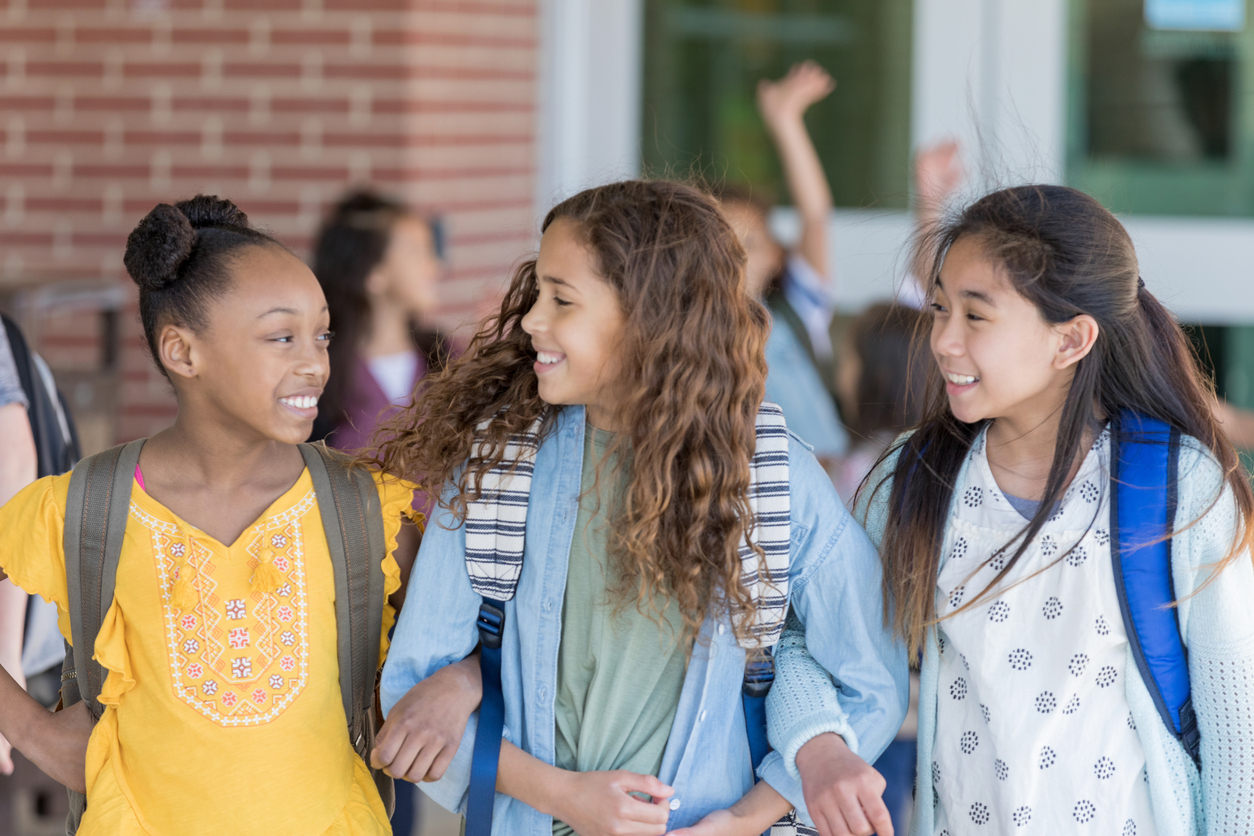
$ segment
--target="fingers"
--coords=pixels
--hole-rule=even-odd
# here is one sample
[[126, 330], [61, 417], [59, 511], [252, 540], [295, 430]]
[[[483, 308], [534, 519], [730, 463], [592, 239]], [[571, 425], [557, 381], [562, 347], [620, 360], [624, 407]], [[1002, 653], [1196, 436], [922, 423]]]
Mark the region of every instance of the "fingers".
[[891, 816], [881, 796], [863, 800], [863, 810], [872, 827], [876, 836], [894, 836], [894, 831]]
[[391, 765], [405, 739], [406, 735], [398, 729], [396, 724], [389, 721], [384, 723], [380, 732], [376, 738], [375, 745], [371, 752], [371, 766], [376, 769], [382, 769]]
[[422, 779], [423, 781], [432, 782], [440, 780], [444, 775], [456, 754], [456, 748], [445, 746], [441, 750], [427, 771], [426, 775]]
[[674, 792], [673, 788], [665, 784], [654, 776], [644, 775], [623, 770], [615, 772], [615, 785], [626, 792], [634, 792], [643, 793], [651, 796], [655, 799], [664, 798], [669, 798]]

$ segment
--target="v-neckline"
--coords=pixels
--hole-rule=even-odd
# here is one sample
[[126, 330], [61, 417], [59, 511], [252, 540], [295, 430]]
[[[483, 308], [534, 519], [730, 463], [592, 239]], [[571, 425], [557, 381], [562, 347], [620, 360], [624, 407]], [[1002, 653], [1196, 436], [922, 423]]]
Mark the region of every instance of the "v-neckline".
[[239, 548], [247, 535], [268, 519], [279, 514], [296, 504], [313, 487], [307, 466], [291, 486], [262, 511], [260, 515], [242, 529], [240, 533], [229, 546], [199, 527], [185, 520], [147, 492], [136, 479], [132, 478], [132, 497], [136, 494], [181, 528], [194, 532], [197, 539], [208, 542], [229, 556]]

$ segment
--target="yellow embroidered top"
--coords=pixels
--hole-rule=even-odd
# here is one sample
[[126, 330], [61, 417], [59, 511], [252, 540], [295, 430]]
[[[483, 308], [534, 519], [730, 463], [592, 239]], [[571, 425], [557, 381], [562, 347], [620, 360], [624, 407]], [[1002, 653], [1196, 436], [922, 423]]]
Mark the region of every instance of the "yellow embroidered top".
[[[179, 519], [133, 483], [130, 511], [117, 577], [115, 597], [95, 644], [95, 657], [108, 671], [99, 699], [106, 708], [89, 741], [86, 769], [88, 804], [80, 835], [104, 834], [317, 836], [321, 834], [390, 834], [390, 824], [367, 768], [351, 749], [339, 686], [333, 568], [310, 475], [307, 471], [232, 544], [225, 545]], [[18, 586], [57, 604], [63, 636], [70, 637], [63, 537], [69, 474], [37, 480], [0, 509], [0, 566]], [[388, 596], [400, 587], [400, 569], [392, 556], [403, 517], [409, 512], [413, 485], [376, 474], [389, 552], [383, 563]], [[381, 661], [395, 612], [385, 605]], [[263, 563], [273, 567], [264, 586], [254, 577]]]

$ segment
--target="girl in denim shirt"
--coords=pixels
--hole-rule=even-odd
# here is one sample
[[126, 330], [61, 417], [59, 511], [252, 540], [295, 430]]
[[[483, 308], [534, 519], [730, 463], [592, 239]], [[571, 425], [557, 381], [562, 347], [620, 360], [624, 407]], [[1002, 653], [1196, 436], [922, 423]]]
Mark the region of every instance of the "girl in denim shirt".
[[[1182, 330], [1141, 279], [1131, 239], [1115, 217], [1089, 196], [1060, 186], [1026, 186], [991, 193], [924, 241], [930, 264], [932, 386], [924, 420], [889, 449], [864, 485], [855, 510], [881, 551], [895, 629], [922, 657], [916, 799], [912, 832], [924, 836], [990, 833], [1101, 833], [1128, 836], [1254, 834], [1254, 622], [1248, 617], [1254, 589], [1249, 520], [1254, 502], [1247, 476], [1212, 412], [1215, 397]], [[824, 735], [806, 717], [836, 703], [831, 681], [806, 653], [821, 628], [805, 622], [803, 641], [784, 633], [771, 739], [800, 770], [811, 811], [820, 819], [836, 789], [806, 749]], [[1133, 609], [1130, 589], [1156, 570], [1136, 525], [1118, 530], [1126, 509], [1150, 504], [1139, 477], [1112, 483], [1113, 444], [1132, 445], [1156, 421], [1178, 432], [1179, 444], [1161, 451], [1170, 498], [1162, 503], [1169, 550], [1163, 564], [1171, 592], [1166, 604]], [[1179, 704], [1179, 729], [1159, 715], [1169, 703], [1159, 670], [1174, 654], [1147, 650], [1148, 617], [1171, 610], [1170, 638], [1182, 640], [1190, 693]]]
[[[502, 659], [505, 725], [494, 813], [494, 832], [514, 834], [760, 834], [794, 806], [806, 820], [800, 785], [775, 754], [764, 759], [755, 785], [740, 697], [747, 656], [737, 639], [755, 614], [755, 603], [740, 572], [756, 414], [763, 397], [766, 312], [744, 292], [744, 251], [713, 199], [683, 184], [630, 181], [584, 191], [549, 212], [538, 256], [517, 269], [500, 309], [446, 371], [424, 382], [414, 409], [393, 427], [380, 455], [389, 466], [418, 476], [443, 497], [422, 544], [381, 690], [388, 717], [374, 761], [414, 781], [447, 809], [465, 812], [475, 718], [458, 746], [407, 732], [411, 719], [424, 711], [427, 677], [475, 651], [480, 597], [472, 588], [465, 563], [465, 513], [485, 466], [467, 463], [481, 422], [486, 443], [498, 445], [542, 419], [526, 524], [524, 563], [516, 595], [505, 607]], [[867, 765], [892, 739], [906, 708], [905, 648], [889, 634], [875, 589], [880, 571], [872, 545], [843, 509], [826, 475], [802, 443], [788, 440], [790, 519], [789, 591], [793, 608], [830, 638], [810, 650], [841, 683], [845, 696], [826, 720], [841, 737], [842, 778], [858, 814], [888, 820], [878, 795], [884, 783]]]

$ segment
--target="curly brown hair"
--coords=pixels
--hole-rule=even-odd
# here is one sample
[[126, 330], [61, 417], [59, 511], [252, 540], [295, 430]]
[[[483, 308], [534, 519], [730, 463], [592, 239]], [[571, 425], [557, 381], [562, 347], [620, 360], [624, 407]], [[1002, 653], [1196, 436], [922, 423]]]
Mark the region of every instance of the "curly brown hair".
[[[712, 605], [725, 607], [740, 636], [752, 621], [755, 605], [741, 578], [740, 543], [752, 522], [747, 499], [757, 408], [764, 398], [766, 367], [763, 351], [770, 324], [765, 309], [747, 295], [744, 284], [745, 252], [713, 198], [690, 185], [665, 181], [626, 181], [586, 190], [555, 206], [544, 219], [542, 231], [561, 218], [572, 223], [591, 253], [599, 275], [616, 290], [624, 315], [621, 415], [629, 417], [619, 439], [630, 451], [630, 476], [611, 526], [610, 556], [619, 578], [611, 594], [657, 609], [659, 595], [676, 601], [690, 635], [695, 635]], [[551, 432], [558, 409], [539, 398], [532, 345], [520, 322], [538, 298], [535, 258], [517, 267], [497, 313], [486, 320], [463, 354], [440, 373], [424, 378], [413, 406], [380, 430], [376, 466], [415, 479], [463, 522], [468, 501], [478, 497], [484, 474], [502, 459], [507, 438], [542, 418], [542, 437]], [[470, 460], [477, 426], [486, 420], [486, 456]]]

